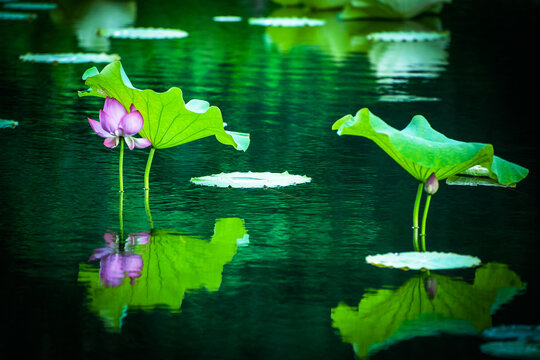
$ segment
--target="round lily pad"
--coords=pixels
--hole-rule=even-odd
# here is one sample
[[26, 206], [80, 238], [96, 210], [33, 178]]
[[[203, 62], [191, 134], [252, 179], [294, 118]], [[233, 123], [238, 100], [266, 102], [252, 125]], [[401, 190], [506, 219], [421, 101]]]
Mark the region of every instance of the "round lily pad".
[[382, 267], [397, 268], [405, 270], [439, 270], [465, 268], [478, 266], [482, 263], [479, 258], [473, 256], [439, 252], [404, 252], [400, 253], [392, 253], [372, 255], [366, 257], [366, 261], [370, 264]]
[[239, 188], [253, 188], [276, 187], [281, 187], [311, 182], [311, 178], [299, 175], [292, 175], [287, 172], [282, 173], [260, 172], [235, 172], [231, 173], [224, 173], [194, 178], [190, 180], [193, 183], [199, 185], [207, 186]]
[[119, 60], [120, 56], [116, 54], [94, 53], [44, 53], [40, 54], [28, 53], [19, 57], [21, 61], [27, 62], [50, 63], [63, 63], [61, 64], [70, 63], [108, 63]]
[[536, 359], [540, 358], [540, 344], [537, 342], [530, 342], [518, 340], [516, 341], [503, 341], [489, 342], [485, 344], [482, 344], [480, 348], [483, 353], [493, 356], [506, 358], [521, 359], [529, 358]]
[[516, 324], [514, 325], [503, 325], [494, 327], [486, 330], [482, 333], [483, 337], [491, 339], [517, 339], [522, 340], [535, 341], [540, 342], [540, 325], [522, 325]]
[[377, 32], [368, 34], [366, 37], [368, 40], [376, 42], [421, 42], [443, 40], [447, 39], [449, 36], [449, 32], [425, 32], [414, 31], [410, 32]]
[[14, 12], [8, 12], [0, 11], [0, 20], [32, 20], [36, 18], [38, 16], [34, 13], [30, 13]]
[[141, 39], [145, 40], [150, 39], [176, 39], [188, 37], [188, 33], [182, 30], [177, 29], [157, 28], [124, 28], [120, 29], [99, 29], [99, 35], [106, 37], [120, 39]]
[[317, 19], [289, 17], [285, 18], [271, 17], [266, 18], [250, 18], [248, 21], [250, 25], [270, 26], [289, 27], [317, 26], [321, 26], [325, 24], [325, 21]]
[[16, 121], [12, 120], [0, 119], [0, 128], [14, 128], [20, 124]]
[[53, 3], [30, 2], [12, 2], [4, 5], [4, 8], [8, 9], [29, 10], [53, 10], [57, 8], [59, 4]]
[[242, 21], [242, 17], [238, 16], [214, 16], [213, 19], [213, 21], [218, 22], [238, 22]]

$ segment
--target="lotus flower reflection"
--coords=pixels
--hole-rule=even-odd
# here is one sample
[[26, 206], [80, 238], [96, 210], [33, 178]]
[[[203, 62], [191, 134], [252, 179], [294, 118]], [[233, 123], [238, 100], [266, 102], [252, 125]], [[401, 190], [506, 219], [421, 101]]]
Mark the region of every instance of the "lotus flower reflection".
[[130, 112], [127, 112], [123, 105], [117, 100], [113, 98], [107, 97], [104, 104], [104, 108], [100, 111], [99, 116], [100, 122], [88, 118], [90, 124], [93, 130], [100, 136], [105, 138], [104, 145], [109, 148], [115, 148], [118, 144], [122, 136], [131, 151], [135, 148], [145, 148], [152, 145], [149, 139], [141, 138], [132, 137], [142, 129], [144, 121], [142, 116], [132, 103], [130, 108]]
[[141, 276], [143, 265], [143, 260], [141, 255], [133, 253], [133, 249], [134, 245], [138, 245], [149, 244], [150, 233], [140, 233], [130, 234], [125, 243], [120, 246], [117, 235], [113, 232], [109, 232], [103, 235], [108, 247], [96, 249], [95, 253], [90, 257], [89, 261], [100, 259], [100, 278], [105, 286], [110, 287], [115, 287], [121, 285], [126, 277], [130, 277], [130, 283], [133, 284], [135, 279]]

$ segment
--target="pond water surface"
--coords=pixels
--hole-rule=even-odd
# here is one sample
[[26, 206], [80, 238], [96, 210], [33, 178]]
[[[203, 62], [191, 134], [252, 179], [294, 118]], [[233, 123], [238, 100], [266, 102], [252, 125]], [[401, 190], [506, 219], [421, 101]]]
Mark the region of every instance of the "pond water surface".
[[[284, 9], [268, 1], [235, 0], [215, 2], [173, 1], [91, 2], [61, 1], [55, 10], [37, 10], [33, 21], [1, 20], [0, 118], [18, 121], [18, 127], [0, 129], [1, 264], [4, 282], [1, 358], [14, 351], [41, 359], [351, 359], [356, 356], [377, 359], [481, 359], [482, 330], [504, 324], [539, 324], [538, 235], [538, 145], [532, 126], [537, 120], [537, 103], [530, 86], [538, 80], [537, 59], [531, 52], [537, 45], [538, 5], [531, 1], [454, 1], [435, 19], [418, 19], [407, 24], [375, 21], [339, 21], [339, 10], [315, 13]], [[330, 129], [335, 120], [365, 107], [399, 130], [417, 113], [425, 116], [433, 128], [454, 139], [494, 144], [495, 154], [532, 170], [515, 189], [442, 185], [432, 201], [428, 223], [428, 249], [478, 256], [484, 265], [474, 269], [431, 272], [439, 287], [434, 299], [429, 299], [425, 274], [375, 267], [364, 262], [367, 255], [411, 250], [411, 216], [417, 182], [369, 139], [338, 135]], [[177, 147], [157, 151], [152, 165], [149, 219], [145, 210], [143, 180], [148, 149], [125, 151], [122, 224], [119, 217], [118, 149], [108, 149], [90, 127], [86, 118], [97, 119], [103, 99], [77, 96], [77, 91], [86, 89], [81, 76], [91, 66], [104, 67], [106, 63], [62, 64], [23, 62], [18, 57], [27, 53], [63, 53], [90, 52], [118, 54], [135, 88], [163, 91], [178, 85], [186, 99], [204, 99], [219, 107], [229, 130], [251, 133], [251, 146], [242, 153], [209, 137]], [[274, 172], [310, 176], [311, 183], [273, 189], [211, 188], [190, 184], [192, 177], [235, 171]], [[121, 233], [128, 241], [121, 263], [134, 271], [121, 284], [100, 282], [100, 261], [90, 257]], [[114, 26], [179, 28], [189, 33], [187, 38], [164, 40], [109, 39], [96, 36], [96, 29]], [[445, 41], [371, 44], [365, 40], [368, 33], [399, 28], [448, 31]], [[307, 16], [326, 20], [325, 26], [278, 28], [250, 25], [248, 17]], [[400, 327], [401, 321], [424, 319], [417, 331]], [[438, 332], [437, 320], [425, 316], [443, 316], [448, 331]], [[217, 22], [213, 16], [241, 16], [239, 22]], [[521, 37], [530, 39], [528, 45], [516, 40]]]

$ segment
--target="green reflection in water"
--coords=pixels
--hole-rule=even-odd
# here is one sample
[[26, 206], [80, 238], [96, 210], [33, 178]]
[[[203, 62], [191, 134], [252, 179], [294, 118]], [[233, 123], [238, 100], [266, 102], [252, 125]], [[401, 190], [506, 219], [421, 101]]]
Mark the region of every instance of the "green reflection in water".
[[457, 334], [475, 334], [492, 326], [492, 315], [502, 305], [510, 301], [518, 291], [524, 289], [525, 285], [516, 274], [503, 264], [497, 263], [489, 263], [476, 270], [474, 282], [472, 285], [464, 281], [433, 273], [418, 273], [396, 290], [381, 289], [365, 294], [357, 307], [340, 304], [332, 310], [333, 326], [339, 329], [343, 341], [352, 344], [356, 355], [363, 358], [385, 347], [400, 341], [420, 336], [429, 336], [443, 332]]
[[223, 266], [231, 261], [237, 250], [237, 243], [245, 243], [247, 236], [243, 220], [239, 218], [216, 219], [214, 234], [209, 242], [194, 236], [187, 236], [170, 229], [153, 230], [147, 244], [135, 246], [133, 253], [142, 257], [142, 271], [135, 275], [126, 274], [119, 286], [107, 285], [100, 274], [106, 270], [102, 267], [100, 273], [92, 264], [80, 264], [78, 281], [88, 287], [87, 303], [90, 309], [101, 317], [108, 330], [120, 332], [122, 325], [122, 320], [130, 309], [152, 310], [158, 307], [164, 307], [173, 312], [179, 312], [185, 292], [205, 288], [209, 291], [218, 291], [222, 281]]

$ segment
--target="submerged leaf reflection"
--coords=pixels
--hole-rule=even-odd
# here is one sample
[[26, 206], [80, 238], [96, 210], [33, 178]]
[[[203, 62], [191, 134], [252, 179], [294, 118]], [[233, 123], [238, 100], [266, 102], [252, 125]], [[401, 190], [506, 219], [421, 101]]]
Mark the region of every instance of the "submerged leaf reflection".
[[[239, 218], [216, 219], [214, 234], [210, 241], [183, 235], [173, 230], [152, 230], [151, 235], [143, 233], [131, 234], [126, 243], [126, 247], [147, 242], [144, 247], [126, 248], [123, 254], [138, 255], [139, 259], [122, 257], [115, 249], [111, 251], [109, 246], [97, 252], [92, 258], [101, 258], [106, 269], [101, 268], [99, 276], [94, 268], [86, 264], [80, 264], [79, 281], [88, 287], [88, 304], [91, 310], [100, 316], [110, 331], [120, 331], [127, 310], [132, 309], [152, 310], [158, 306], [167, 308], [175, 313], [179, 311], [186, 291], [204, 288], [210, 291], [218, 291], [221, 284], [224, 265], [231, 261], [237, 250], [238, 243], [244, 242], [247, 236], [243, 220]], [[111, 287], [100, 277], [101, 273], [118, 274], [121, 270], [124, 274], [121, 283]], [[111, 264], [103, 261], [108, 256], [118, 256], [110, 260]], [[114, 243], [110, 234], [109, 244]]]
[[492, 315], [503, 304], [509, 302], [514, 295], [525, 287], [517, 275], [505, 265], [497, 263], [490, 263], [476, 270], [474, 284], [437, 274], [418, 273], [396, 290], [381, 289], [365, 294], [357, 307], [340, 304], [332, 310], [333, 326], [339, 330], [344, 342], [352, 344], [357, 357], [363, 358], [399, 341], [421, 336], [430, 336], [442, 332], [456, 334], [476, 334], [492, 326]]

